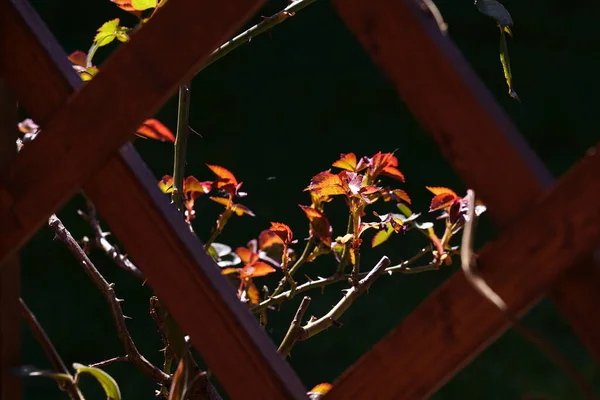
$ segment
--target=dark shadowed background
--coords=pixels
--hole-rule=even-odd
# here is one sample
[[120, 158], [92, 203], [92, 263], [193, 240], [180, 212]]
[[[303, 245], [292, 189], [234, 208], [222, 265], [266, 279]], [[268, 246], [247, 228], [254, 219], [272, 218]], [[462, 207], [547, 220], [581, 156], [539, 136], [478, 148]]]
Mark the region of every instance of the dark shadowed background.
[[[297, 205], [309, 203], [308, 195], [302, 192], [314, 174], [326, 169], [345, 151], [370, 156], [378, 151], [395, 151], [408, 181], [402, 187], [412, 196], [415, 211], [426, 211], [430, 197], [424, 185], [449, 186], [462, 193], [464, 187], [390, 85], [337, 16], [329, 2], [319, 1], [267, 34], [256, 39], [206, 69], [193, 80], [191, 126], [204, 137], [191, 136], [188, 152], [188, 172], [203, 180], [213, 178], [205, 163], [220, 164], [235, 173], [249, 195], [243, 202], [257, 214], [233, 219], [219, 240], [235, 247], [243, 245], [276, 220], [289, 224], [299, 239], [307, 235], [305, 216]], [[491, 20], [479, 13], [470, 0], [439, 0], [437, 4], [449, 25], [449, 35], [555, 176], [560, 175], [598, 140], [596, 99], [600, 83], [600, 59], [596, 50], [598, 3], [589, 1], [569, 2], [554, 0], [504, 1], [515, 22], [514, 39], [508, 41], [516, 88], [523, 103], [518, 104], [508, 96], [498, 56], [498, 31]], [[23, 297], [36, 314], [69, 366], [73, 362], [91, 363], [124, 354], [104, 300], [61, 243], [54, 241], [48, 228], [42, 229], [23, 250]], [[414, 308], [428, 293], [457, 269], [455, 265], [444, 271], [411, 276], [382, 277], [342, 318], [343, 328], [329, 330], [293, 348], [291, 363], [307, 387], [333, 380]], [[530, 396], [558, 399], [579, 399], [576, 388], [546, 356], [518, 334], [510, 330], [439, 391], [434, 399], [520, 399]], [[67, 52], [87, 50], [99, 25], [118, 16], [125, 25], [134, 23], [131, 17], [106, 0], [78, 1], [34, 0], [34, 5]], [[124, 312], [133, 318], [128, 324], [142, 354], [156, 363], [162, 362], [158, 335], [147, 311], [151, 291], [113, 266], [100, 252], [93, 252], [93, 259], [124, 300]], [[600, 370], [551, 303], [545, 299], [527, 315], [524, 321], [542, 332], [600, 389]], [[120, 385], [124, 399], [151, 399], [155, 386], [129, 364], [107, 367]], [[386, 253], [395, 263], [417, 251], [423, 240], [413, 233], [375, 249], [364, 249], [361, 263], [366, 269]], [[157, 178], [172, 173], [172, 145], [137, 139], [135, 144]], [[296, 299], [270, 315], [268, 332], [277, 344], [281, 341], [300, 299]], [[195, 229], [204, 240], [221, 209], [204, 198], [197, 201]], [[50, 380], [32, 378], [25, 381], [25, 399], [65, 399]], [[85, 203], [77, 197], [58, 214], [77, 238], [91, 233], [89, 227], [75, 213]], [[23, 364], [50, 367], [39, 346], [23, 327]], [[340, 287], [331, 287], [322, 295], [314, 292], [310, 313], [319, 316], [340, 298]], [[336, 235], [343, 233], [345, 222], [344, 206], [339, 201], [330, 214]], [[157, 117], [175, 130], [176, 102], [171, 99]], [[333, 264], [326, 258], [304, 269], [311, 276], [330, 273]], [[286, 1], [270, 1], [248, 26], [285, 7]], [[489, 221], [483, 221], [479, 230], [479, 244], [497, 234]], [[83, 385], [91, 400], [104, 398], [101, 389], [89, 379]], [[100, 49], [96, 60], [100, 65], [111, 49]], [[266, 277], [261, 282], [273, 284], [277, 278]]]

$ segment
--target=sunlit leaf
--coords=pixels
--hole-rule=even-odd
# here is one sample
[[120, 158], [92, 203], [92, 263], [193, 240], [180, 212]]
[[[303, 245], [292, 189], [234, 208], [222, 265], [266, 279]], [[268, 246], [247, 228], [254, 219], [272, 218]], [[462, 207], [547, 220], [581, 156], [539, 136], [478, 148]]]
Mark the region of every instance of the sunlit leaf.
[[353, 239], [353, 234], [349, 233], [342, 236], [336, 238], [336, 242], [344, 244], [348, 242]]
[[255, 284], [251, 281], [248, 283], [247, 290], [247, 295], [250, 301], [250, 303], [255, 305], [260, 303], [260, 293], [258, 289]]
[[509, 95], [514, 99], [520, 102], [520, 100], [513, 86], [513, 80], [507, 43], [506, 39], [505, 30], [501, 30], [500, 39], [500, 58], [503, 69], [504, 76], [509, 90]]
[[117, 18], [106, 22], [97, 30], [97, 34], [94, 38], [94, 42], [96, 42], [99, 47], [104, 46], [112, 42], [115, 38], [119, 27], [120, 20], [121, 19]]
[[87, 54], [81, 50], [77, 50], [73, 52], [68, 56], [69, 61], [74, 65], [75, 65], [86, 68], [87, 64]]
[[238, 247], [235, 251], [238, 255], [242, 261], [242, 262], [246, 264], [250, 264], [258, 261], [259, 259], [259, 254], [254, 252], [250, 249], [243, 247]]
[[426, 187], [429, 191], [435, 195], [446, 194], [446, 193], [451, 194], [455, 197], [459, 197], [458, 196], [455, 192], [448, 188], [444, 187], [434, 187], [426, 186]]
[[413, 214], [409, 207], [402, 203], [398, 203], [397, 206], [400, 211], [405, 217], [410, 218]]
[[226, 207], [229, 207], [230, 205], [230, 201], [228, 198], [218, 197], [210, 197], [210, 201], [211, 200]]
[[154, 8], [157, 6], [157, 0], [131, 0], [132, 7], [139, 11], [142, 11], [147, 9]]
[[305, 190], [309, 190], [313, 192], [319, 196], [330, 196], [342, 194], [346, 194], [346, 190], [344, 189], [342, 181], [339, 175], [333, 174], [328, 171], [320, 173], [312, 178], [311, 183]]
[[341, 154], [341, 159], [335, 162], [334, 162], [332, 166], [335, 167], [350, 171], [356, 171], [357, 163], [357, 159], [355, 154], [353, 153], [349, 153], [347, 154]]
[[40, 127], [31, 119], [28, 118], [18, 123], [18, 127], [19, 131], [25, 134], [29, 133], [33, 133], [38, 131]]
[[221, 275], [239, 274], [241, 269], [239, 268], [228, 267], [221, 269]]
[[173, 177], [168, 175], [166, 175], [162, 177], [161, 181], [159, 181], [158, 185], [160, 189], [163, 193], [172, 193], [173, 191]]
[[260, 250], [266, 250], [270, 248], [275, 245], [281, 245], [282, 243], [281, 239], [277, 234], [270, 230], [263, 230], [259, 236], [258, 242], [258, 246]]
[[327, 246], [331, 245], [332, 228], [328, 220], [324, 214], [317, 210], [311, 207], [307, 206], [299, 205], [306, 215], [309, 220], [311, 229], [311, 234], [313, 234]]
[[403, 174], [395, 167], [391, 166], [387, 166], [389, 167], [385, 167], [382, 171], [382, 175], [383, 175], [402, 181], [400, 182], [405, 182], [405, 178]]
[[271, 226], [269, 230], [275, 233], [284, 243], [289, 244], [293, 243], [293, 234], [290, 228], [286, 225], [282, 223], [276, 222], [271, 222]]
[[394, 229], [391, 224], [388, 224], [386, 229], [379, 230], [374, 236], [371, 243], [373, 248], [383, 243], [388, 240], [391, 235], [394, 231]]
[[73, 367], [76, 371], [76, 375], [75, 380], [77, 381], [78, 376], [84, 373], [90, 374], [100, 383], [104, 390], [107, 396], [107, 400], [121, 400], [121, 395], [120, 390], [115, 380], [108, 374], [102, 370], [98, 368], [85, 366], [74, 362]]
[[137, 11], [133, 6], [131, 3], [131, 0], [109, 0], [112, 2], [122, 9], [129, 12], [133, 12]]
[[79, 72], [79, 74], [83, 81], [88, 81], [92, 79], [99, 72], [98, 68], [91, 66], [93, 67], [89, 67], [84, 70]]
[[181, 357], [181, 358], [175, 373], [173, 376], [172, 381], [169, 392], [169, 396], [168, 400], [184, 400], [187, 390], [188, 379], [187, 376], [188, 374], [186, 362], [186, 357]]
[[241, 269], [240, 274], [241, 277], [252, 278], [264, 276], [271, 273], [275, 271], [275, 268], [261, 261], [260, 261], [247, 265]]
[[332, 387], [332, 385], [328, 383], [321, 383], [312, 388], [309, 392], [309, 394], [314, 393], [322, 394], [323, 395], [330, 391]]
[[446, 207], [451, 206], [458, 197], [450, 193], [442, 193], [435, 196], [432, 200], [430, 206], [430, 211], [432, 212]]
[[231, 184], [235, 186], [239, 184], [235, 176], [229, 171], [223, 167], [220, 166], [207, 164], [207, 165], [211, 170], [219, 179], [222, 185], [217, 187], [219, 188], [225, 184]]
[[183, 188], [184, 192], [188, 194], [192, 193], [205, 194], [209, 193], [212, 187], [212, 182], [206, 181], [201, 182], [193, 176], [188, 176], [184, 181]]
[[166, 141], [174, 143], [175, 141], [175, 137], [173, 133], [164, 125], [159, 121], [155, 119], [146, 119], [143, 123], [138, 129], [136, 133], [140, 136], [148, 138], [154, 139], [165, 142]]
[[234, 204], [232, 208], [232, 209], [236, 215], [241, 216], [245, 214], [249, 215], [250, 216], [255, 216], [255, 215], [250, 209], [243, 205], [239, 204]]

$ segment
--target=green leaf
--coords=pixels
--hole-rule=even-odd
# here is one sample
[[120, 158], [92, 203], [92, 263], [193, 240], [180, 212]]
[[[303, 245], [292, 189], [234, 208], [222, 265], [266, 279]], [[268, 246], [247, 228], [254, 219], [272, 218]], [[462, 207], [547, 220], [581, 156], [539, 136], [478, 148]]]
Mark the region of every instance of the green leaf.
[[147, 9], [154, 8], [157, 6], [157, 0], [132, 0], [131, 3], [134, 8], [139, 11], [142, 11]]
[[120, 19], [118, 18], [105, 22], [98, 30], [93, 42], [96, 42], [98, 47], [104, 46], [110, 43], [115, 39], [119, 26]]
[[495, 20], [501, 27], [509, 27], [513, 25], [513, 21], [511, 15], [503, 5], [499, 2], [495, 0], [476, 0], [475, 3], [479, 11]]
[[388, 240], [391, 235], [394, 231], [394, 229], [391, 224], [387, 224], [386, 228], [384, 231], [383, 229], [378, 231], [374, 236], [372, 240], [372, 246], [373, 248], [383, 243]]
[[128, 34], [129, 28], [123, 26], [119, 26], [116, 31], [115, 35], [118, 41], [119, 40], [121, 42], [126, 42], [130, 39]]
[[108, 374], [102, 370], [98, 368], [85, 366], [74, 362], [73, 367], [76, 371], [75, 381], [77, 381], [80, 374], [85, 373], [92, 375], [102, 386], [107, 396], [107, 400], [121, 400], [120, 390], [115, 380]]
[[509, 95], [514, 99], [520, 102], [520, 100], [513, 86], [513, 80], [508, 51], [508, 49], [505, 32], [504, 30], [501, 30], [500, 45], [500, 58], [502, 65], [505, 78], [509, 91]]

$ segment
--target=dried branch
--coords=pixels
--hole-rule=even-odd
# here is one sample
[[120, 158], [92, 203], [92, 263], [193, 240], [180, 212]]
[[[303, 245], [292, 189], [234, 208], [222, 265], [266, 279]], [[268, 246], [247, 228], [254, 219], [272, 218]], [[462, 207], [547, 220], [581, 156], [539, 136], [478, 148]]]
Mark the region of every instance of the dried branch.
[[143, 372], [157, 382], [163, 385], [169, 384], [170, 380], [170, 376], [151, 363], [140, 354], [128, 331], [120, 303], [120, 301], [116, 296], [113, 288], [113, 284], [109, 284], [100, 273], [70, 233], [61, 222], [56, 215], [52, 215], [49, 220], [49, 225], [55, 233], [57, 238], [64, 242], [96, 286], [102, 294], [109, 305], [110, 311], [116, 326], [118, 336], [124, 347], [130, 361]]
[[99, 362], [88, 365], [91, 367], [101, 368], [118, 362], [125, 362], [129, 361], [129, 357], [127, 355], [123, 356], [116, 357]]
[[[292, 325], [280, 347], [280, 354], [286, 356], [293, 345], [298, 341], [305, 340], [325, 330], [334, 325], [341, 325], [338, 321], [345, 312], [362, 293], [366, 292], [377, 278], [384, 273], [391, 261], [385, 255], [374, 268], [356, 285], [347, 290], [343, 298], [326, 314], [321, 318], [309, 321], [305, 326], [299, 326], [292, 321]], [[301, 318], [305, 310], [301, 304], [296, 316]], [[307, 308], [308, 306], [304, 300], [303, 302]]]
[[70, 376], [71, 380], [58, 383], [62, 390], [66, 391], [71, 399], [76, 400], [83, 400], [83, 396], [74, 382], [72, 376], [49, 338], [35, 316], [22, 299], [19, 299], [21, 315], [36, 338], [42, 347], [46, 355], [57, 372]]
[[292, 348], [296, 342], [299, 336], [297, 331], [302, 329], [301, 324], [302, 324], [302, 320], [311, 302], [311, 297], [305, 296], [302, 301], [291, 323], [287, 333], [283, 340], [278, 349], [278, 353], [284, 358], [288, 356]]
[[[142, 272], [124, 255], [105, 238], [110, 234], [103, 231], [98, 220], [96, 208], [92, 202], [87, 198], [87, 204], [88, 212], [86, 213], [78, 209], [78, 214], [89, 223], [93, 230], [93, 241], [94, 245], [105, 252], [105, 254], [115, 262], [117, 266], [124, 270], [129, 272], [141, 281], [145, 281], [145, 278]], [[85, 241], [88, 238], [84, 238]]]

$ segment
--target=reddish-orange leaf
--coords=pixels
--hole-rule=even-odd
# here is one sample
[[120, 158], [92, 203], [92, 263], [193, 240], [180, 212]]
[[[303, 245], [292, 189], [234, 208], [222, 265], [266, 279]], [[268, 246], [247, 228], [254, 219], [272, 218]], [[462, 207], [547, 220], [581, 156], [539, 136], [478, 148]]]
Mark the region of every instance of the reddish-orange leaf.
[[275, 271], [275, 268], [263, 262], [259, 261], [254, 263], [246, 265], [245, 267], [241, 269], [240, 273], [240, 277], [245, 278], [252, 278], [264, 276], [269, 274]]
[[357, 163], [357, 159], [355, 154], [353, 153], [349, 153], [347, 154], [341, 154], [341, 159], [335, 162], [334, 162], [332, 166], [335, 167], [350, 171], [356, 171]]
[[155, 119], [147, 119], [138, 129], [136, 133], [140, 136], [157, 140], [164, 142], [166, 141], [174, 143], [175, 141], [175, 137], [171, 131], [164, 125], [159, 121]]
[[137, 11], [133, 6], [131, 2], [131, 0], [110, 0], [120, 8], [126, 11], [133, 12]]
[[332, 228], [328, 220], [324, 214], [317, 210], [313, 208], [307, 206], [299, 205], [306, 215], [310, 222], [311, 229], [311, 233], [318, 237], [326, 246], [330, 246], [331, 242]]
[[241, 269], [240, 268], [228, 267], [221, 269], [222, 276], [223, 275], [237, 274], [239, 273]]
[[217, 187], [220, 188], [226, 184], [230, 184], [234, 186], [238, 186], [238, 181], [232, 173], [226, 169], [220, 166], [207, 164], [207, 165], [211, 170], [218, 177], [222, 184], [222, 185]]
[[163, 193], [172, 193], [173, 189], [172, 190], [173, 181], [173, 177], [168, 175], [166, 175], [162, 177], [161, 181], [159, 181], [158, 185], [160, 189]]
[[289, 244], [292, 243], [293, 235], [293, 234], [290, 228], [286, 225], [282, 223], [276, 222], [271, 222], [271, 227], [268, 229], [270, 230], [276, 234], [285, 244]]
[[258, 261], [259, 259], [259, 255], [251, 250], [247, 248], [243, 247], [240, 247], [235, 250], [235, 252], [240, 258], [244, 264], [251, 264]]
[[188, 380], [188, 373], [187, 369], [186, 358], [182, 357], [179, 363], [175, 373], [173, 376], [171, 385], [169, 391], [169, 396], [168, 400], [183, 400], [185, 396]]
[[247, 292], [248, 300], [249, 298], [251, 304], [255, 304], [253, 305], [259, 304], [260, 300], [260, 293], [258, 289], [255, 284], [251, 281], [249, 281], [248, 284], [247, 288]]
[[230, 201], [228, 198], [218, 197], [210, 197], [211, 200], [222, 205], [226, 207], [230, 207], [231, 206]]
[[405, 178], [404, 176], [396, 167], [392, 166], [386, 166], [382, 171], [382, 175], [383, 175], [402, 181], [400, 182], [405, 182]]
[[69, 61], [74, 65], [76, 65], [85, 68], [87, 67], [87, 54], [81, 50], [77, 50], [73, 52], [68, 56]]
[[457, 198], [455, 195], [448, 193], [443, 193], [438, 195], [437, 195], [433, 198], [431, 203], [430, 206], [430, 211], [434, 211], [445, 208], [452, 205], [453, 203]]
[[426, 186], [427, 189], [435, 195], [446, 194], [450, 194], [454, 196], [454, 197], [458, 197], [458, 196], [455, 192], [448, 188], [444, 187], [434, 187]]
[[284, 244], [282, 240], [277, 234], [270, 230], [265, 230], [260, 233], [258, 241], [258, 245], [260, 250], [265, 250], [277, 244], [280, 245]]
[[403, 190], [399, 189], [395, 189], [390, 192], [396, 198], [393, 200], [398, 201], [402, 200], [409, 204], [411, 204], [411, 200], [407, 193]]
[[342, 194], [346, 194], [346, 190], [344, 188], [343, 183], [339, 175], [333, 174], [329, 171], [325, 171], [313, 177], [311, 184], [304, 190], [309, 190], [313, 192], [319, 196], [329, 196]]
[[237, 214], [235, 215], [241, 216], [245, 214], [252, 216], [256, 216], [255, 215], [250, 209], [243, 205], [239, 204], [234, 204], [232, 208], [232, 210]]
[[327, 383], [321, 383], [312, 388], [309, 392], [310, 393], [316, 393], [324, 395], [325, 394], [331, 390], [332, 386], [331, 384]]

